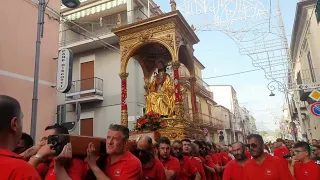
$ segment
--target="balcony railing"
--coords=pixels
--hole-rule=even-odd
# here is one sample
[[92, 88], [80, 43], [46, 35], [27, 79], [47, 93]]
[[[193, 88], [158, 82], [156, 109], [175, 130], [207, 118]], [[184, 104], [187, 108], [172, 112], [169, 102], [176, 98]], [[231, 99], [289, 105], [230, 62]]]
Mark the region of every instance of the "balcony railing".
[[[204, 95], [208, 97], [213, 98], [213, 94], [210, 90], [210, 86], [201, 78], [197, 76], [196, 77], [196, 84], [195, 86], [199, 88], [199, 89], [203, 91]], [[190, 76], [190, 74], [185, 66], [181, 66], [179, 69], [179, 74], [182, 79], [185, 78], [189, 78]]]
[[72, 101], [90, 99], [90, 101], [101, 100], [103, 100], [103, 80], [99, 78], [95, 77], [94, 78], [90, 78], [81, 80], [73, 81], [71, 90], [67, 93], [66, 94], [66, 101]]
[[207, 114], [202, 113], [198, 113], [199, 122], [195, 122], [193, 118], [193, 113], [192, 109], [187, 109], [186, 111], [185, 109], [185, 113], [186, 121], [189, 123], [198, 123], [199, 125], [213, 128], [218, 129], [223, 129], [223, 122], [222, 120], [211, 116]]
[[303, 84], [308, 84], [317, 82], [316, 73], [316, 69], [314, 68], [312, 69], [308, 69], [299, 71], [297, 75], [297, 83], [298, 85]]
[[69, 24], [71, 25], [65, 28], [67, 29], [61, 31], [60, 34], [61, 32], [60, 47], [65, 46], [78, 42], [92, 39], [97, 37], [101, 37], [112, 33], [111, 30], [116, 27], [117, 27], [118, 14], [120, 14], [121, 18], [121, 24], [123, 25], [127, 24], [127, 12], [120, 12], [120, 13], [109, 15], [111, 16], [102, 17], [101, 20], [97, 20], [84, 23], [80, 23], [81, 28], [78, 26]]

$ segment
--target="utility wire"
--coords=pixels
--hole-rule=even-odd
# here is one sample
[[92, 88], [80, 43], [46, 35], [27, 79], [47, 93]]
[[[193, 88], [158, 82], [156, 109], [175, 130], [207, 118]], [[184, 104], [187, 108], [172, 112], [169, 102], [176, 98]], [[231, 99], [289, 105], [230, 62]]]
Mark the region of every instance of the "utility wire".
[[201, 78], [204, 79], [211, 79], [223, 77], [231, 76], [241, 74], [252, 72], [261, 70], [263, 69], [254, 69], [246, 71], [245, 71], [234, 73], [228, 74], [217, 76], [210, 77], [206, 78]]

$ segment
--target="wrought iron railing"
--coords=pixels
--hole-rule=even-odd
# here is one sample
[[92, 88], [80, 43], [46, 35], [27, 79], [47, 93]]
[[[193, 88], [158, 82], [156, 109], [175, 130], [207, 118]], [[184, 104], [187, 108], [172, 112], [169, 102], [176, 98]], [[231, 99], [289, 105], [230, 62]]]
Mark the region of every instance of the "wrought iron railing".
[[101, 78], [93, 77], [95, 78], [91, 78], [80, 80], [74, 81], [72, 82], [72, 86], [69, 92], [67, 93], [66, 94], [66, 100], [74, 100], [86, 97], [94, 96], [98, 95], [99, 96], [103, 96], [103, 81]]
[[[200, 77], [196, 76], [196, 86], [202, 90], [205, 94], [207, 96], [211, 98], [213, 98], [213, 94], [210, 90], [210, 86]], [[181, 78], [189, 78], [190, 76], [190, 74], [187, 69], [184, 65], [180, 65], [182, 66], [179, 69], [179, 74]]]
[[198, 119], [200, 121], [196, 122], [193, 118], [193, 113], [192, 109], [189, 109], [185, 110], [185, 117], [189, 124], [190, 123], [199, 123], [201, 125], [205, 126], [209, 126], [214, 127], [219, 129], [223, 128], [223, 120], [214, 117], [204, 113], [197, 113]]

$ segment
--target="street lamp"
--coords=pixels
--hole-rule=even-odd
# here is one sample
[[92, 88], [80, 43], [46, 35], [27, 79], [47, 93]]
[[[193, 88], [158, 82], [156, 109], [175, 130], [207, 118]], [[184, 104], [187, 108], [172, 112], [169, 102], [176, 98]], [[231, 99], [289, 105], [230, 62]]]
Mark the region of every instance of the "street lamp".
[[272, 97], [276, 95], [274, 94], [272, 90], [269, 96]]
[[[37, 113], [38, 109], [38, 87], [39, 75], [40, 55], [41, 39], [43, 38], [44, 24], [44, 19], [45, 11], [47, 4], [45, 0], [38, 0], [38, 15], [37, 32], [36, 49], [35, 60], [34, 77], [33, 92], [32, 105], [31, 124], [30, 135], [35, 141], [36, 135]], [[79, 6], [81, 1], [77, 0], [62, 0], [63, 5], [70, 8], [75, 8]]]

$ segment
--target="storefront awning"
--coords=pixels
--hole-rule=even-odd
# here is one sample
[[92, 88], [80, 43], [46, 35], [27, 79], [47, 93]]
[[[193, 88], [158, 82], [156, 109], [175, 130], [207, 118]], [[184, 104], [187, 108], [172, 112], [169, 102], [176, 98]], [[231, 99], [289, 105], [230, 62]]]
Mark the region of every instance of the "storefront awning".
[[65, 17], [69, 20], [74, 20], [97, 13], [108, 10], [127, 3], [127, 0], [112, 0], [114, 1], [109, 1], [105, 3], [94, 6], [87, 9], [82, 10], [78, 12], [68, 15]]

